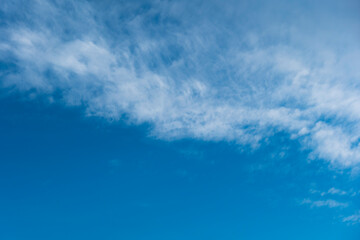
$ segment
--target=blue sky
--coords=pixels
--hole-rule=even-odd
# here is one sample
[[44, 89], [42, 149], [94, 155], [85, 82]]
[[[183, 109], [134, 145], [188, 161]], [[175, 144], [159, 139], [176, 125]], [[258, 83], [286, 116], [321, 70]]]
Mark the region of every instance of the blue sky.
[[0, 190], [0, 239], [358, 239], [360, 235], [360, 167], [360, 69], [358, 65], [360, 58], [360, 5], [358, 1], [237, 1], [7, 1], [0, 4]]

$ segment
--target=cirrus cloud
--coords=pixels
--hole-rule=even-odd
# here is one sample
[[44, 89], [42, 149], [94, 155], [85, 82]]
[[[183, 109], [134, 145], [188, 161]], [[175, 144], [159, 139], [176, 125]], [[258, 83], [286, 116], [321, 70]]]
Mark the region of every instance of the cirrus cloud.
[[[126, 119], [136, 124], [151, 123], [153, 136], [165, 139], [173, 139], [185, 137], [215, 141], [231, 141], [256, 147], [266, 138], [280, 131], [285, 131], [294, 139], [301, 141], [305, 147], [311, 150], [313, 156], [324, 159], [339, 167], [357, 167], [360, 163], [360, 69], [358, 65], [360, 58], [359, 34], [356, 23], [359, 19], [352, 9], [357, 4], [353, 1], [346, 1], [342, 4], [331, 2], [327, 4], [337, 6], [341, 11], [335, 11], [314, 3], [310, 11], [294, 3], [277, 2], [276, 8], [264, 1], [248, 4], [241, 4], [230, 1], [221, 6], [215, 1], [186, 3], [176, 1], [120, 3], [111, 2], [111, 8], [99, 3], [83, 1], [38, 1], [9, 1], [1, 4], [1, 15], [4, 20], [0, 27], [0, 59], [3, 66], [8, 66], [1, 70], [1, 87], [51, 96], [60, 92], [63, 100], [67, 105], [80, 105], [85, 107], [87, 114], [114, 120]], [[16, 8], [21, 4], [25, 6], [21, 9]]]

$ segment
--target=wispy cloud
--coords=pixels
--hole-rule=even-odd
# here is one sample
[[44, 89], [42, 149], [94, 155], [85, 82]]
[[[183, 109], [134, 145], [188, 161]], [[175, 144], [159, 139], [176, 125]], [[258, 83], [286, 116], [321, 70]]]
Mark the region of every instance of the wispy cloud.
[[336, 195], [346, 195], [349, 194], [345, 191], [338, 189], [334, 188], [330, 188], [327, 193], [329, 194]]
[[304, 199], [302, 202], [302, 204], [306, 204], [311, 206], [309, 207], [321, 207], [338, 208], [338, 207], [343, 208], [348, 207], [349, 204], [347, 203], [337, 201], [332, 199], [322, 200], [316, 200], [316, 201], [309, 199]]
[[351, 224], [355, 224], [360, 223], [360, 212], [358, 212], [354, 214], [343, 218], [343, 222], [345, 222]]
[[357, 195], [357, 192], [353, 189], [348, 190], [348, 191], [332, 187], [326, 191], [322, 191], [314, 189], [310, 189], [310, 193], [314, 194], [318, 194], [322, 196], [329, 195], [347, 196], [354, 197]]
[[[147, 122], [152, 124], [154, 136], [166, 139], [186, 137], [208, 140], [224, 140], [257, 146], [262, 140], [278, 131], [285, 131], [312, 151], [313, 156], [324, 159], [339, 167], [357, 167], [360, 162], [360, 88], [359, 84], [360, 70], [358, 63], [360, 59], [359, 32], [355, 22], [359, 22], [359, 15], [354, 13], [354, 1], [346, 1], [342, 4], [328, 2], [326, 6], [336, 6], [336, 11], [314, 4], [311, 11], [293, 3], [278, 3], [274, 14], [273, 7], [265, 3], [261, 5], [231, 3], [220, 5], [211, 1], [204, 3], [196, 1], [192, 3], [157, 1], [150, 3], [112, 3], [110, 9], [99, 3], [61, 1], [31, 1], [24, 3], [17, 1], [7, 1], [0, 5], [1, 13], [4, 23], [0, 27], [0, 61], [8, 67], [1, 70], [1, 87], [13, 88], [23, 92], [52, 95], [60, 93], [65, 104], [85, 106], [87, 115], [95, 115], [114, 120], [127, 119], [135, 124]], [[329, 201], [311, 204], [333, 206], [337, 203]], [[18, 4], [27, 4], [19, 11]], [[337, 9], [347, 10], [346, 14]], [[300, 13], [290, 9], [299, 9]]]

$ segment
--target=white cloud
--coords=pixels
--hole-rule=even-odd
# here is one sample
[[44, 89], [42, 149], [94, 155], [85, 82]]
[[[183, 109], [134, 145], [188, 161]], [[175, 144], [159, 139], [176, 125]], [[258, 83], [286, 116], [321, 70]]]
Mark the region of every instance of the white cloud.
[[304, 199], [302, 202], [302, 204], [307, 204], [311, 206], [309, 207], [323, 207], [336, 208], [338, 207], [343, 208], [348, 207], [348, 203], [339, 202], [335, 200], [331, 199], [323, 200], [319, 200], [315, 201], [308, 199]]
[[343, 222], [349, 223], [351, 224], [355, 224], [360, 223], [360, 212], [358, 212], [354, 214], [343, 218]]
[[329, 194], [336, 195], [347, 195], [348, 193], [348, 192], [338, 189], [334, 188], [330, 188], [328, 191]]
[[318, 194], [322, 196], [329, 195], [337, 195], [342, 196], [347, 195], [352, 196], [356, 196], [356, 191], [355, 191], [352, 189], [351, 189], [348, 191], [347, 191], [340, 189], [332, 187], [326, 191], [321, 191], [314, 189], [310, 189], [310, 193], [314, 194]]
[[[290, 16], [288, 24], [280, 24], [273, 15], [266, 18], [249, 17], [258, 23], [256, 28], [247, 25], [245, 19], [225, 4], [222, 8], [215, 3], [205, 8], [202, 4], [194, 3], [199, 9], [184, 3], [156, 2], [147, 10], [138, 11], [137, 3], [128, 3], [120, 7], [113, 6], [106, 16], [88, 3], [79, 1], [69, 5], [38, 0], [22, 14], [13, 9], [19, 2], [10, 1], [1, 7], [6, 16], [7, 25], [1, 27], [0, 49], [2, 62], [16, 64], [16, 71], [1, 73], [2, 87], [15, 87], [20, 91], [35, 91], [39, 94], [50, 94], [60, 91], [67, 105], [84, 105], [87, 114], [118, 120], [125, 117], [134, 123], [152, 123], [154, 136], [166, 139], [186, 137], [208, 140], [224, 140], [257, 146], [261, 140], [279, 131], [287, 131], [294, 139], [298, 139], [317, 156], [324, 159], [339, 167], [357, 167], [360, 163], [360, 69], [358, 65], [360, 58], [360, 47], [352, 33], [354, 29], [350, 23], [341, 28], [329, 29], [318, 23], [313, 26], [317, 34], [308, 33], [308, 23], [295, 20], [296, 16]], [[342, 22], [355, 20], [334, 14], [330, 11], [325, 13]], [[311, 204], [333, 206], [337, 203], [329, 201]], [[12, 19], [16, 13], [25, 17], [21, 21]], [[314, 14], [307, 17], [314, 22], [318, 17]], [[261, 11], [266, 12], [270, 6], [265, 6]]]

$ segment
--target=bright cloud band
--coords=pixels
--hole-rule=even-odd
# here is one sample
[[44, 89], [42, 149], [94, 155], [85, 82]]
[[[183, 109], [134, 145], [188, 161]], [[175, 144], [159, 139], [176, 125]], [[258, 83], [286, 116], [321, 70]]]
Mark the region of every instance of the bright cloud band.
[[[9, 89], [52, 97], [60, 93], [62, 101], [69, 105], [80, 105], [85, 107], [88, 114], [116, 120], [126, 118], [135, 123], [152, 123], [154, 136], [166, 139], [186, 137], [208, 140], [224, 140], [257, 146], [261, 141], [277, 132], [285, 132], [311, 150], [314, 156], [327, 160], [339, 167], [357, 167], [360, 163], [360, 45], [360, 17], [356, 10], [359, 4], [354, 1], [315, 3], [304, 1], [300, 4], [279, 2], [275, 6], [265, 1], [256, 1], [251, 4], [240, 4], [235, 1], [224, 4], [174, 1], [145, 3], [133, 2], [108, 2], [104, 4], [80, 1], [26, 1], [18, 11], [19, 1], [7, 1], [1, 4], [0, 42], [1, 64], [7, 66], [6, 70], [1, 70], [1, 87]], [[327, 5], [334, 5], [337, 12], [327, 10]], [[313, 5], [310, 12], [305, 3]]]

